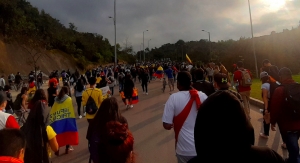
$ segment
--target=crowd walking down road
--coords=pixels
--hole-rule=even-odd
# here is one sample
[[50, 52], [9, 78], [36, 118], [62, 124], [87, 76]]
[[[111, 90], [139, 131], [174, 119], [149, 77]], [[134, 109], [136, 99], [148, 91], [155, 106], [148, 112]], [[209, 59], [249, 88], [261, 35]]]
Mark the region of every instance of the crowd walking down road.
[[[229, 72], [222, 63], [215, 64], [211, 62], [206, 65], [195, 65], [188, 63], [179, 63], [170, 61], [139, 63], [135, 65], [120, 64], [116, 66], [100, 66], [82, 73], [77, 70], [56, 70], [47, 75], [41, 72], [30, 72], [26, 78], [19, 73], [15, 75], [11, 74], [7, 85], [3, 76], [0, 80], [0, 128], [0, 135], [5, 135], [0, 140], [0, 146], [6, 147], [11, 150], [0, 149], [0, 162], [37, 163], [43, 162], [62, 163], [66, 162], [71, 163], [150, 163], [155, 162], [159, 163], [174, 162], [183, 163], [206, 162], [250, 162], [299, 163], [298, 133], [300, 124], [296, 108], [291, 101], [298, 101], [292, 96], [300, 92], [300, 88], [292, 79], [292, 72], [287, 68], [278, 68], [270, 64], [270, 60], [265, 60], [260, 74], [263, 103], [263, 108], [259, 108], [250, 104], [249, 100], [253, 77], [251, 71], [245, 68], [243, 62], [239, 61], [235, 66], [235, 71]], [[286, 92], [290, 95], [288, 100], [284, 100]], [[284, 109], [284, 105], [291, 109]], [[215, 157], [217, 151], [219, 157]]]

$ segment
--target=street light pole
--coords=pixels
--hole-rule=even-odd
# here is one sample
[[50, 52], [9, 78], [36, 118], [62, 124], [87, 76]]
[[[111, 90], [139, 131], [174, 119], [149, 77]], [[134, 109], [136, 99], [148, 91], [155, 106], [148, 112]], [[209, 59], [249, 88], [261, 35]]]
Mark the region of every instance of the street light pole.
[[114, 0], [114, 24], [115, 38], [115, 48], [114, 46], [115, 50], [114, 48], [115, 52], [115, 68], [117, 64], [117, 56], [116, 41], [116, 0]]
[[252, 40], [252, 44], [253, 52], [255, 63], [256, 74], [256, 78], [258, 78], [258, 72], [257, 61], [255, 49], [255, 45], [254, 40], [253, 31], [252, 18], [251, 11], [250, 0], [248, 0], [249, 11], [250, 19], [251, 28]]
[[143, 51], [144, 61], [145, 63], [145, 57], [144, 44], [144, 32], [147, 32], [148, 30], [144, 31], [143, 32]]
[[143, 44], [140, 44], [140, 63], [141, 61], [141, 54], [142, 56], [141, 52], [142, 54], [141, 50], [142, 52], [141, 45]]
[[148, 41], [148, 54], [149, 58], [148, 56], [149, 60], [150, 60], [149, 52], [150, 52], [149, 46], [149, 42], [152, 40], [150, 38]]
[[114, 59], [115, 57], [114, 63], [114, 67], [116, 67], [117, 63], [117, 57], [116, 42], [116, 0], [114, 0], [114, 17], [109, 16], [111, 17], [108, 18], [112, 18], [114, 22], [114, 33], [115, 41], [114, 39], [115, 44], [114, 49]]
[[[210, 36], [210, 32], [203, 30], [201, 31], [203, 31], [207, 33], [208, 33], [209, 37], [209, 55], [212, 55], [211, 54], [211, 45]], [[210, 56], [210, 57], [211, 57], [212, 56]]]

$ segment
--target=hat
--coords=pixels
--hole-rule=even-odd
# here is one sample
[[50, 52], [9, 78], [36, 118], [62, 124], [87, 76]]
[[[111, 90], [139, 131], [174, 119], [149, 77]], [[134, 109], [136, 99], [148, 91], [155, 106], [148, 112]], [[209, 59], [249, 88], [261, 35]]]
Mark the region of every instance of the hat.
[[226, 89], [230, 87], [229, 81], [228, 80], [228, 76], [226, 74], [222, 73], [218, 73], [214, 75], [214, 80], [220, 88]]
[[6, 93], [5, 93], [2, 91], [0, 91], [0, 105], [4, 103], [6, 100], [7, 102], [7, 97]]
[[292, 76], [292, 73], [290, 69], [286, 67], [284, 67], [280, 69], [278, 74], [280, 75], [278, 76]]
[[269, 76], [267, 72], [264, 71], [260, 73], [260, 79], [264, 78], [265, 77]]

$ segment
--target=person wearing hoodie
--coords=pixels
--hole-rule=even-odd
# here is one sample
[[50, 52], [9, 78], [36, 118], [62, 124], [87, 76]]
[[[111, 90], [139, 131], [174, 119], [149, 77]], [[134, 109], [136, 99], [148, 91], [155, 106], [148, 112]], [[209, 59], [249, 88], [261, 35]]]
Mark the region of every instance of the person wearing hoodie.
[[244, 163], [255, 163], [259, 162], [266, 163], [283, 163], [285, 162], [281, 156], [273, 150], [267, 147], [262, 147], [254, 146], [254, 129], [247, 116], [239, 99], [228, 90], [218, 91], [207, 98], [201, 105], [197, 115], [194, 131], [195, 147], [198, 156], [192, 159], [187, 163], [196, 163], [200, 162], [203, 163], [210, 162], [215, 163], [219, 162]]
[[[79, 138], [78, 137], [78, 131], [76, 123], [75, 115], [71, 97], [67, 95], [69, 90], [67, 86], [63, 86], [60, 91], [57, 97], [55, 97], [55, 101], [54, 104], [51, 109], [50, 114], [50, 124], [51, 126], [57, 134], [57, 140], [59, 147], [66, 146], [65, 153], [68, 154], [68, 152], [73, 150], [72, 146], [69, 145], [78, 145]], [[59, 151], [54, 154], [59, 155]]]

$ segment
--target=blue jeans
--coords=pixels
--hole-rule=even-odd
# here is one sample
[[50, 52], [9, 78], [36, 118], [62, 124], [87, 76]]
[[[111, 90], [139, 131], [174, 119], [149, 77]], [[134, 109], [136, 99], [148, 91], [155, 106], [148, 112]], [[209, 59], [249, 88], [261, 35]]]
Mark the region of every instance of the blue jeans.
[[298, 142], [299, 138], [299, 131], [288, 131], [286, 134], [286, 143], [287, 149], [289, 153], [288, 163], [300, 163], [299, 146]]

